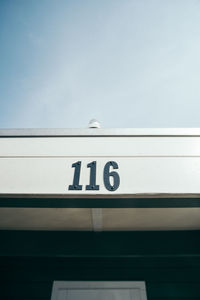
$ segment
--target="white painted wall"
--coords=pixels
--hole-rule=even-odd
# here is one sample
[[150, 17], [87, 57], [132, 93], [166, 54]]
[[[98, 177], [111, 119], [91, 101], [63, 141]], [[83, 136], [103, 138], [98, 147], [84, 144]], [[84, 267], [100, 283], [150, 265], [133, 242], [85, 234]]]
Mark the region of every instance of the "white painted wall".
[[[200, 194], [200, 137], [196, 136], [149, 136], [97, 137], [0, 137], [0, 194], [42, 194], [75, 195], [111, 195], [162, 194]], [[115, 191], [109, 191], [105, 188], [103, 180], [103, 168], [107, 161], [117, 161], [119, 168], [117, 171], [120, 177], [120, 187]], [[89, 184], [89, 178], [90, 170], [86, 165], [92, 161], [97, 161], [97, 182], [100, 186], [100, 191], [85, 191], [85, 185]], [[82, 161], [80, 182], [83, 186], [83, 191], [69, 191], [68, 187], [73, 181], [74, 168], [71, 167], [73, 162]]]

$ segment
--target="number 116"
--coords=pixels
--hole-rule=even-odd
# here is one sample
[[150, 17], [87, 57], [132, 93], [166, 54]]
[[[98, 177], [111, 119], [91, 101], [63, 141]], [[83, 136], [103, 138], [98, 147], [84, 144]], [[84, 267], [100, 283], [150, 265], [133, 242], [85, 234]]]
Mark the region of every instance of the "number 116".
[[[103, 174], [103, 179], [105, 188], [109, 191], [113, 191], [117, 190], [120, 184], [120, 179], [119, 174], [115, 171], [110, 171], [111, 166], [114, 169], [118, 169], [118, 164], [114, 161], [110, 161], [105, 164]], [[96, 161], [93, 161], [87, 164], [87, 168], [90, 168], [90, 175], [89, 184], [84, 188], [89, 191], [95, 190], [99, 190], [99, 185], [96, 184], [96, 165], [97, 165]], [[82, 185], [79, 184], [80, 178], [81, 165], [81, 161], [79, 161], [72, 164], [72, 167], [75, 168], [74, 173], [73, 181], [72, 185], [69, 185], [68, 189], [71, 190], [82, 190]], [[110, 178], [111, 177], [113, 178], [113, 182], [111, 185]]]

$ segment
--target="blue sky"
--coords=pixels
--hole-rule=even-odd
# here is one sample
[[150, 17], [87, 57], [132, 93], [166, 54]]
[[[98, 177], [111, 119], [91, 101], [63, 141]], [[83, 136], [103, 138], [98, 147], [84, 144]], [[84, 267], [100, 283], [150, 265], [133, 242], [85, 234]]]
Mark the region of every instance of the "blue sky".
[[89, 120], [95, 118], [99, 120], [103, 127], [200, 127], [200, 1], [196, 0], [100, 0], [0, 0], [0, 128], [46, 127], [55, 128], [60, 127], [64, 128], [87, 127]]

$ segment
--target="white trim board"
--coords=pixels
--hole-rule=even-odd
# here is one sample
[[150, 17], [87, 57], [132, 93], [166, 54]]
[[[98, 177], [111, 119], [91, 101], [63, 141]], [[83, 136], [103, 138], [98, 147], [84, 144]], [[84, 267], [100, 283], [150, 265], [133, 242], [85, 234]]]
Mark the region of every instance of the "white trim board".
[[[80, 281], [54, 281], [52, 293], [51, 300], [78, 300], [76, 295], [80, 295], [84, 293], [83, 297], [86, 296], [88, 290], [88, 297], [91, 291], [95, 295], [95, 299], [102, 300], [103, 295], [106, 295], [106, 291], [110, 292], [114, 295], [121, 294], [119, 293], [130, 295], [127, 299], [134, 300], [147, 300], [145, 282], [135, 281], [122, 282], [120, 281], [90, 281], [86, 282]], [[89, 299], [92, 299], [91, 294]], [[120, 299], [118, 297], [115, 299]]]

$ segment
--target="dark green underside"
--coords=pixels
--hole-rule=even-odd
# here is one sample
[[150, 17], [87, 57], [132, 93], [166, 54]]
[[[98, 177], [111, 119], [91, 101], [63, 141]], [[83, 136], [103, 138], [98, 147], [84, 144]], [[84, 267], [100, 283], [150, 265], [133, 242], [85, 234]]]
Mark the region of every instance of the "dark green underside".
[[[0, 231], [0, 266], [1, 286], [0, 298], [6, 300], [44, 300], [50, 299], [53, 280], [93, 280], [146, 281], [147, 291], [148, 300], [195, 300], [200, 299], [200, 231], [142, 232], [106, 232], [102, 233], [82, 232]], [[200, 199], [196, 198], [137, 198], [82, 199], [56, 198], [16, 198], [0, 197], [0, 207], [100, 207], [137, 207], [200, 207]]]
[[200, 198], [59, 198], [21, 197], [12, 198], [0, 196], [0, 207], [27, 207], [50, 208], [77, 208], [75, 207], [84, 208], [124, 208], [122, 207], [131, 208], [163, 208], [172, 207], [176, 208], [183, 207], [200, 207]]
[[45, 300], [50, 299], [53, 280], [113, 280], [126, 280], [145, 281], [147, 286], [147, 292], [148, 300], [200, 300], [200, 231], [143, 232], [106, 232], [102, 233], [82, 232], [51, 232], [19, 231], [0, 231], [0, 253], [1, 299], [18, 300]]

